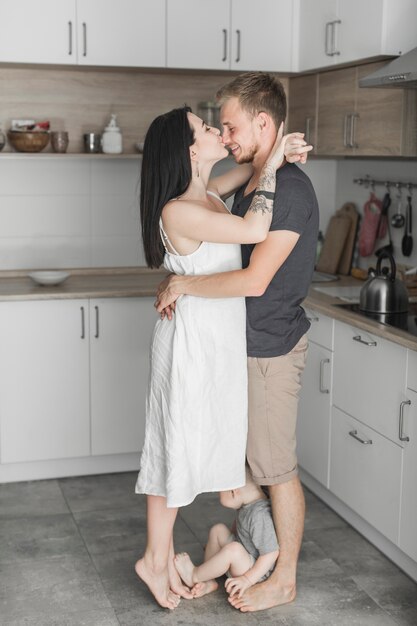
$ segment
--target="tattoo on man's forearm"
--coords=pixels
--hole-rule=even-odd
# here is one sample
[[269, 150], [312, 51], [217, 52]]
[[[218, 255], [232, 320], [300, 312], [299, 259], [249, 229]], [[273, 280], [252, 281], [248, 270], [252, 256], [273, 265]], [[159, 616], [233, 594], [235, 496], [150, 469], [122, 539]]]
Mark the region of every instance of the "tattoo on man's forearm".
[[252, 202], [250, 206], [250, 211], [254, 213], [262, 212], [262, 214], [271, 213], [273, 209], [273, 201], [266, 198], [262, 195], [255, 194]]
[[265, 167], [261, 174], [258, 182], [257, 189], [274, 190], [275, 188], [276, 176], [276, 172], [274, 168], [270, 167]]

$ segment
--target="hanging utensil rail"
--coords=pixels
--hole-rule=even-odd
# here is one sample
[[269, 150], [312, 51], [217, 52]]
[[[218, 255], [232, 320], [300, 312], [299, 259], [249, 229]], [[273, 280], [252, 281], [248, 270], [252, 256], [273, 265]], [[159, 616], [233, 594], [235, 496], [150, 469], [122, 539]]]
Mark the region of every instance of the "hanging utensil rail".
[[395, 187], [397, 190], [406, 189], [411, 192], [413, 188], [417, 188], [417, 183], [408, 182], [400, 181], [378, 180], [370, 178], [368, 175], [364, 178], [356, 178], [352, 181], [357, 184], [362, 185], [366, 188], [370, 187], [373, 189], [377, 186], [385, 186], [387, 189]]

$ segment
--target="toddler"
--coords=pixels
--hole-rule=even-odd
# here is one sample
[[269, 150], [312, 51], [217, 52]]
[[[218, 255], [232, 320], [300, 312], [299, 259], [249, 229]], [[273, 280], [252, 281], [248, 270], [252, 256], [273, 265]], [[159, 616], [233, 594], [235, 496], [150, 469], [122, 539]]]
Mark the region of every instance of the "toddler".
[[243, 488], [220, 492], [220, 501], [223, 506], [237, 510], [235, 536], [225, 524], [216, 524], [210, 530], [203, 564], [195, 566], [187, 553], [179, 553], [174, 557], [175, 566], [184, 583], [191, 588], [194, 597], [200, 597], [217, 589], [218, 585], [214, 578], [227, 574], [225, 586], [228, 594], [242, 596], [245, 591], [254, 584], [264, 580], [272, 573], [279, 553], [279, 549], [269, 500], [259, 486], [254, 483], [248, 467], [246, 473], [246, 484]]

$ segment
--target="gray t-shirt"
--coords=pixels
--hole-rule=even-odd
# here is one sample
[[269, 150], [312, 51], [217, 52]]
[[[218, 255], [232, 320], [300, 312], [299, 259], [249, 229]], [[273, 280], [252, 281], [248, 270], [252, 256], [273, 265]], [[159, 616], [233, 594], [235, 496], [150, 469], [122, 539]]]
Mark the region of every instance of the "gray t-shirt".
[[236, 520], [236, 535], [238, 540], [251, 555], [256, 559], [265, 554], [278, 550], [278, 543], [272, 516], [270, 502], [268, 499], [261, 499], [243, 506], [238, 510]]
[[[247, 319], [247, 346], [248, 356], [268, 358], [286, 354], [291, 351], [310, 326], [301, 304], [307, 295], [314, 269], [319, 223], [319, 211], [316, 196], [310, 180], [295, 164], [286, 163], [277, 173], [277, 182], [272, 223], [269, 231], [286, 230], [297, 232], [300, 236], [292, 252], [275, 275], [262, 297], [246, 297]], [[251, 204], [254, 192], [244, 196], [244, 186], [235, 195], [232, 213], [243, 217]], [[243, 244], [241, 248], [242, 254], [242, 264], [244, 268], [248, 266], [255, 244]]]

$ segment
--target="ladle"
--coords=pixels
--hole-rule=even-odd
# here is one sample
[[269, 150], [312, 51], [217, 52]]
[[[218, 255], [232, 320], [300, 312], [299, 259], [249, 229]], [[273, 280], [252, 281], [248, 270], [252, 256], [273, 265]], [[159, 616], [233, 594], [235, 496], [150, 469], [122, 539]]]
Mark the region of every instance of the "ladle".
[[413, 247], [412, 228], [412, 213], [411, 196], [408, 196], [407, 199], [406, 216], [405, 223], [405, 230], [404, 235], [402, 239], [402, 251], [403, 255], [407, 257], [411, 255]]
[[392, 216], [391, 221], [391, 225], [395, 228], [399, 228], [403, 227], [405, 222], [405, 218], [403, 214], [401, 212], [401, 188], [397, 196], [398, 200], [397, 207], [397, 212]]

